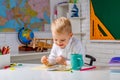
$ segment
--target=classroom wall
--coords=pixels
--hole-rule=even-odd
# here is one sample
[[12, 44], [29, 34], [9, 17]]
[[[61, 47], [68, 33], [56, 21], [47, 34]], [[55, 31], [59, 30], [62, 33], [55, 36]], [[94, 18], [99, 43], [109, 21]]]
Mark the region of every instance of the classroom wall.
[[[89, 0], [80, 0], [81, 2], [81, 13], [83, 17], [85, 17], [84, 21], [83, 19], [82, 22], [82, 32], [83, 32], [86, 34], [82, 36], [82, 41], [86, 49], [86, 54], [89, 54], [95, 57], [96, 57], [97, 61], [96, 60], [95, 65], [107, 65], [107, 64], [109, 61], [111, 57], [116, 56], [120, 56], [120, 43], [118, 42], [98, 42], [100, 41], [96, 42], [91, 42], [89, 37], [90, 35], [90, 13], [89, 15], [90, 9], [89, 4]], [[7, 45], [9, 45], [11, 48], [11, 53], [18, 53], [18, 47], [20, 43], [18, 40], [17, 35], [17, 33], [15, 32], [13, 33], [0, 33], [0, 46]], [[47, 36], [47, 38], [51, 37], [51, 34], [48, 32], [36, 32], [35, 35], [35, 37], [46, 38]], [[51, 14], [52, 12], [53, 14], [53, 9], [54, 5], [58, 2], [56, 1], [60, 2], [61, 0], [51, 0]], [[62, 0], [64, 1], [65, 1], [67, 0]], [[53, 16], [52, 14], [50, 15]], [[51, 18], [52, 20], [52, 17]]]
[[96, 57], [97, 61], [96, 61], [95, 65], [108, 65], [109, 60], [113, 57], [116, 56], [120, 56], [120, 42], [113, 42], [115, 41], [111, 42], [107, 41], [106, 42], [98, 41], [90, 41], [90, 13], [89, 15], [90, 9], [89, 3], [90, 1], [88, 0], [81, 0], [82, 5], [81, 3], [82, 14], [86, 19], [82, 21], [82, 32], [84, 32], [87, 34], [84, 36], [82, 36], [82, 41], [85, 46], [86, 50], [86, 53], [91, 55], [95, 57]]

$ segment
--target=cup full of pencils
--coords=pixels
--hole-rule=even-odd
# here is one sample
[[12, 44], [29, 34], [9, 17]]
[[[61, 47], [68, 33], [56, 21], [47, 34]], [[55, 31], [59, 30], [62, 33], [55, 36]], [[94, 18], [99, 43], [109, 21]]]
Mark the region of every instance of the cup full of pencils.
[[9, 54], [10, 50], [9, 46], [2, 46], [4, 47], [0, 48], [0, 55], [4, 55]]
[[0, 69], [4, 67], [5, 66], [10, 65], [10, 47], [8, 46], [4, 46], [0, 48]]

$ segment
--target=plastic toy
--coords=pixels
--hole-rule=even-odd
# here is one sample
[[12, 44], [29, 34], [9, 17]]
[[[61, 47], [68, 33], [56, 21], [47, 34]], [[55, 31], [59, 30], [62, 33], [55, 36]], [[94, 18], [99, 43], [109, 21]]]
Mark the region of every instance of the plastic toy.
[[76, 4], [74, 4], [72, 9], [71, 12], [72, 13], [71, 17], [79, 17], [79, 16], [78, 14], [79, 10]]
[[36, 47], [36, 51], [38, 51], [42, 52], [52, 48], [53, 40], [52, 38], [34, 38], [32, 42], [32, 46], [34, 50]]

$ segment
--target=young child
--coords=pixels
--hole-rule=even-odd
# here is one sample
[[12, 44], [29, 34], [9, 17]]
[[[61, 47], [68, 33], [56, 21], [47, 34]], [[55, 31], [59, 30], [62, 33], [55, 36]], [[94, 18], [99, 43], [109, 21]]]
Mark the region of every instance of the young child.
[[72, 29], [71, 25], [70, 20], [64, 17], [61, 17], [57, 19], [52, 22], [51, 27], [52, 34], [53, 38], [53, 47], [52, 47], [50, 55], [47, 57], [48, 56], [44, 56], [41, 58], [41, 62], [46, 65], [49, 66], [47, 65], [52, 65], [57, 64], [66, 65], [66, 60], [69, 60], [70, 58], [70, 54], [75, 53], [79, 53], [83, 55], [83, 59], [84, 57], [84, 49], [80, 41], [81, 40], [79, 40], [74, 37], [73, 36]]

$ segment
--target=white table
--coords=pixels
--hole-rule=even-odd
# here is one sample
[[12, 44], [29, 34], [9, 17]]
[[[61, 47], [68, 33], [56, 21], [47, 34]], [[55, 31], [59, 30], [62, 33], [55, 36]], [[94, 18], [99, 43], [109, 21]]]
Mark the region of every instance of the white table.
[[15, 67], [15, 70], [5, 69], [0, 70], [0, 80], [120, 80], [120, 73], [113, 73], [111, 74], [109, 70], [99, 70], [83, 71], [73, 71], [72, 73], [69, 71], [51, 71], [43, 70], [33, 69], [33, 67], [40, 66], [40, 64], [23, 64], [23, 66], [21, 66]]

